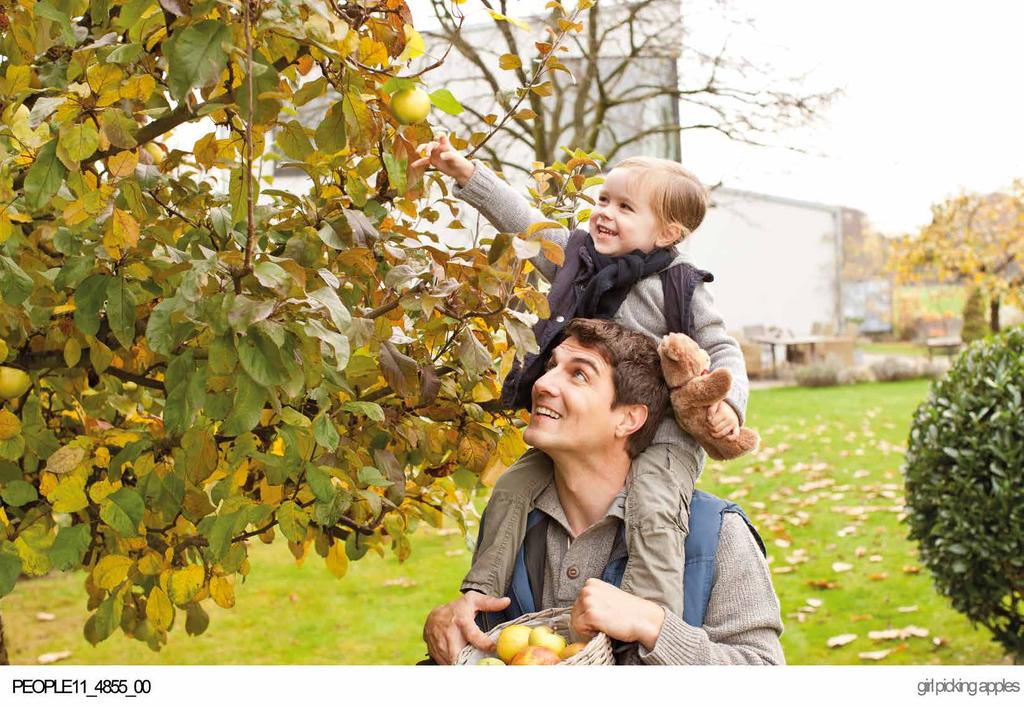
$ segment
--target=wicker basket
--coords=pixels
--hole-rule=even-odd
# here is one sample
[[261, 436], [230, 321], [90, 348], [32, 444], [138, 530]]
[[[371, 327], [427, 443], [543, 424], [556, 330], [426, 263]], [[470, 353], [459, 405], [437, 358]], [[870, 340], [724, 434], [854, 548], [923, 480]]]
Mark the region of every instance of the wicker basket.
[[[499, 625], [490, 631], [488, 635], [496, 640], [502, 629], [508, 626], [521, 624], [531, 626], [545, 625], [564, 637], [569, 635], [570, 608], [554, 608], [537, 612], [525, 614], [513, 620]], [[559, 665], [614, 665], [614, 658], [611, 643], [606, 634], [600, 633], [591, 639], [583, 649], [573, 656], [559, 663]], [[493, 656], [480, 650], [470, 644], [462, 649], [456, 662], [457, 665], [475, 665], [481, 658]]]

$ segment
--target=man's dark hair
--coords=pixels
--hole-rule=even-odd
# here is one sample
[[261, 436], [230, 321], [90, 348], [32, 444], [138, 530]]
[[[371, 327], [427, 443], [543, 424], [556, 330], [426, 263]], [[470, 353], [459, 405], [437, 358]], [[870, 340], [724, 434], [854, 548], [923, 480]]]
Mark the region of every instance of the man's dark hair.
[[611, 406], [639, 404], [647, 405], [648, 415], [646, 423], [627, 439], [627, 453], [633, 459], [650, 444], [667, 409], [669, 401], [669, 391], [663, 375], [656, 343], [648, 336], [625, 328], [611, 320], [603, 320], [575, 318], [563, 330], [564, 338], [573, 337], [584, 346], [597, 350], [613, 370], [614, 398]]

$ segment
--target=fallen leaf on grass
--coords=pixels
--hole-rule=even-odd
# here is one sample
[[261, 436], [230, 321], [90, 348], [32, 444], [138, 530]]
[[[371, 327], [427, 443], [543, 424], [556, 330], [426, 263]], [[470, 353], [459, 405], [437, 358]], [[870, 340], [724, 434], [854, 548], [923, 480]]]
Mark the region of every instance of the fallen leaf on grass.
[[857, 558], [861, 558], [867, 553], [867, 549], [863, 546], [859, 546], [855, 549], [854, 553]]
[[781, 565], [772, 568], [772, 572], [776, 574], [784, 574], [793, 572], [796, 568], [791, 565]]
[[853, 569], [853, 565], [849, 563], [843, 562], [833, 562], [832, 567], [833, 571], [838, 572], [845, 572], [849, 571]]
[[823, 605], [823, 600], [816, 598], [806, 598], [806, 604], [813, 607], [818, 608]]
[[909, 606], [905, 606], [897, 607], [897, 611], [901, 613], [910, 613], [918, 611], [918, 605], [911, 605]]
[[35, 617], [37, 621], [43, 621], [45, 622], [54, 621], [56, 617], [54, 614], [47, 612], [38, 612]]
[[867, 578], [872, 581], [880, 581], [884, 580], [888, 578], [888, 572], [877, 572], [875, 573], [871, 573], [867, 575]]
[[872, 620], [874, 615], [868, 614], [851, 614], [848, 619], [852, 622], [858, 622]]
[[401, 587], [406, 588], [416, 586], [416, 582], [408, 577], [404, 576], [392, 578], [387, 579], [383, 582], [383, 586], [388, 587]]
[[857, 638], [857, 634], [843, 634], [831, 637], [827, 641], [827, 646], [830, 648], [834, 648], [844, 646], [852, 642]]
[[874, 563], [881, 562], [884, 558], [880, 555], [871, 555], [868, 559], [869, 561]]
[[858, 658], [865, 660], [871, 660], [878, 661], [887, 657], [892, 651], [892, 649], [885, 649], [883, 650], [858, 653]]
[[913, 625], [909, 625], [901, 629], [889, 629], [869, 632], [868, 637], [872, 640], [902, 640], [911, 637], [919, 637], [924, 638], [928, 637], [930, 633], [928, 629], [919, 627]]
[[72, 652], [67, 650], [62, 651], [47, 653], [40, 655], [37, 660], [39, 664], [51, 664], [71, 657]]
[[920, 567], [913, 565], [904, 565], [902, 571], [906, 574], [918, 574], [920, 571]]
[[941, 647], [947, 644], [946, 638], [936, 636], [932, 640], [933, 645], [937, 647]]
[[464, 549], [451, 549], [453, 550], [448, 550], [444, 553], [446, 557], [460, 556], [466, 553]]
[[439, 536], [446, 536], [458, 534], [460, 531], [456, 528], [442, 528], [436, 530], [435, 534]]
[[299, 601], [299, 597], [296, 593], [291, 593], [288, 598], [291, 603], [296, 603]]
[[816, 589], [826, 590], [838, 588], [839, 584], [826, 579], [812, 579], [807, 581], [807, 585]]

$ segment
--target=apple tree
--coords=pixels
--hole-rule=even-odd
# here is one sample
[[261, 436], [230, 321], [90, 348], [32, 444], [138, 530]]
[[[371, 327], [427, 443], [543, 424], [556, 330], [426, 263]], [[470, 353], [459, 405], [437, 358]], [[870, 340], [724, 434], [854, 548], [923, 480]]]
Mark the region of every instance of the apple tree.
[[[464, 528], [480, 474], [514, 460], [524, 449], [514, 418], [495, 410], [502, 375], [535, 344], [529, 325], [546, 302], [527, 282], [528, 258], [542, 247], [531, 233], [499, 235], [460, 249], [446, 246], [445, 231], [461, 228], [440, 178], [409, 173], [416, 146], [432, 137], [428, 122], [403, 124], [390, 105], [393, 94], [423, 86], [437, 109], [457, 113], [460, 102], [444, 87], [429, 87], [431, 69], [445, 57], [422, 57], [423, 43], [404, 0], [9, 0], [0, 5], [0, 365], [20, 384], [0, 393], [0, 597], [12, 591], [19, 576], [85, 569], [90, 616], [83, 631], [94, 644], [119, 630], [159, 650], [177, 617], [191, 635], [205, 630], [209, 603], [232, 607], [236, 582], [248, 573], [247, 544], [281, 536], [296, 559], [317, 553], [336, 576], [369, 552], [407, 558], [416, 526], [450, 517]], [[550, 48], [521, 89], [524, 95], [559, 64], [555, 56], [589, 2], [559, 14], [545, 36]], [[588, 155], [577, 155], [544, 177], [555, 202], [581, 186]], [[306, 194], [278, 190], [258, 175], [267, 158], [300, 170], [309, 178]], [[321, 123], [309, 127], [296, 120], [296, 109], [323, 96], [330, 104]], [[168, 148], [167, 135], [188, 126], [198, 136], [187, 149]]]

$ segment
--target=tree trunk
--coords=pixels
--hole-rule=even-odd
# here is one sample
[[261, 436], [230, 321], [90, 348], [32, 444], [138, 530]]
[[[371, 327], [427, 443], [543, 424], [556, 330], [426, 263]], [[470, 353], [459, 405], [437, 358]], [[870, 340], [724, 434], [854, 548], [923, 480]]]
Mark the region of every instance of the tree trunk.
[[992, 333], [996, 333], [1000, 331], [1000, 298], [998, 295], [994, 295], [991, 299], [989, 305], [989, 312], [990, 330]]
[[7, 649], [6, 639], [3, 625], [2, 612], [0, 612], [0, 665], [10, 665]]

